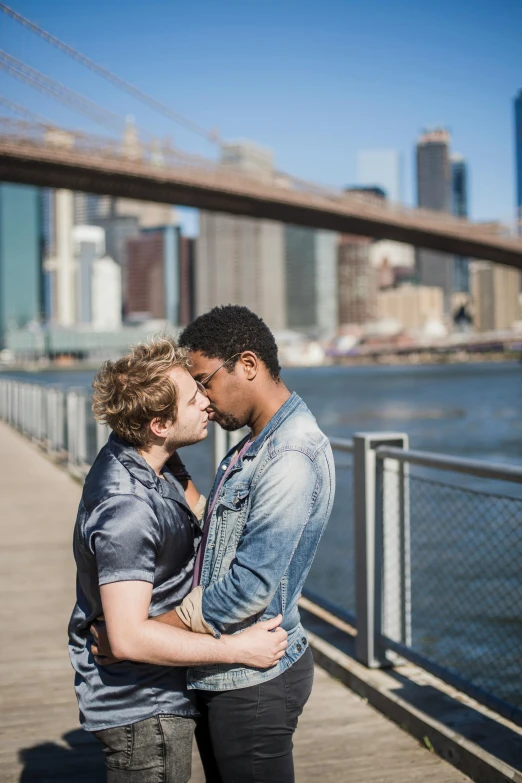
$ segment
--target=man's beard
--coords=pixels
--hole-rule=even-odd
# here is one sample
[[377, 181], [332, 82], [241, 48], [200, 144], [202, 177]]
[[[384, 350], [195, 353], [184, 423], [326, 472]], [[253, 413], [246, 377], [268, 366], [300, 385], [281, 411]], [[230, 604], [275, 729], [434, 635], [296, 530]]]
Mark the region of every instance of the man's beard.
[[233, 415], [229, 413], [225, 413], [219, 412], [213, 409], [216, 423], [220, 425], [223, 430], [230, 431], [235, 431], [240, 429], [245, 426], [247, 422], [243, 422]]

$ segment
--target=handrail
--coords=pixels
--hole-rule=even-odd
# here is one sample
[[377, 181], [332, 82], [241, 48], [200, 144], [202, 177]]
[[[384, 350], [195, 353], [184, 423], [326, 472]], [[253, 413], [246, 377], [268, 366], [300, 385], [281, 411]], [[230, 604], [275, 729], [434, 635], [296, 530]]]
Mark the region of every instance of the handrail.
[[353, 453], [354, 449], [354, 445], [353, 440], [349, 439], [337, 438], [329, 438], [332, 449], [348, 453]]
[[497, 463], [489, 463], [485, 461], [442, 455], [430, 452], [411, 450], [404, 450], [396, 447], [383, 446], [376, 448], [376, 455], [378, 460], [391, 459], [404, 463], [414, 464], [441, 470], [445, 470], [478, 477], [518, 483], [522, 483], [522, 466], [512, 465], [501, 465]]

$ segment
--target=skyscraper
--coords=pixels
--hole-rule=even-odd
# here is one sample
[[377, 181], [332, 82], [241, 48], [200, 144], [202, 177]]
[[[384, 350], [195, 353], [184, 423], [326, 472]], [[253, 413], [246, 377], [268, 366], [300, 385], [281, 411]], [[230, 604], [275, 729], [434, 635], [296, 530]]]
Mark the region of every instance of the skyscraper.
[[[451, 154], [451, 161], [452, 189], [452, 212], [455, 216], [462, 217], [468, 217], [468, 176], [467, 165], [463, 157], [457, 154]], [[457, 255], [454, 259], [453, 278], [453, 291], [466, 293], [469, 292], [469, 259]]]
[[34, 320], [40, 320], [43, 313], [42, 270], [42, 250], [43, 246], [42, 225], [42, 206], [40, 189], [31, 186], [1, 183], [0, 188], [0, 345], [3, 341], [6, 332], [9, 327], [19, 328]]
[[[419, 138], [416, 149], [417, 169], [417, 203], [419, 207], [431, 210], [451, 213], [451, 169], [449, 149], [450, 137], [447, 130], [441, 128], [424, 132]], [[453, 284], [453, 256], [436, 251], [423, 249], [417, 251], [417, 269], [418, 281], [422, 285], [442, 287], [444, 295], [444, 313], [450, 315]]]
[[522, 314], [519, 300], [520, 272], [516, 269], [488, 262], [476, 261], [472, 263], [471, 276], [471, 286], [474, 315], [473, 319], [475, 327], [478, 331], [502, 330], [511, 329], [516, 321], [520, 321]]
[[151, 319], [165, 319], [176, 326], [179, 322], [179, 227], [169, 225], [160, 228], [144, 230], [138, 237], [130, 238], [127, 243], [127, 268], [125, 278], [125, 309], [128, 318]]
[[519, 228], [519, 232], [522, 233], [522, 88], [514, 101], [515, 115], [515, 143], [516, 177], [516, 199], [517, 215]]
[[394, 150], [362, 150], [357, 153], [357, 184], [366, 187], [376, 186], [383, 189], [388, 199], [393, 202], [400, 202], [402, 198], [402, 167], [400, 154]]
[[338, 325], [337, 234], [329, 231], [320, 231], [304, 227], [288, 225], [284, 227], [285, 273], [286, 305], [287, 319], [286, 324], [288, 328], [320, 335], [335, 332]]
[[77, 322], [81, 324], [91, 324], [94, 299], [92, 288], [94, 262], [105, 255], [105, 234], [101, 227], [87, 225], [76, 225], [73, 229], [73, 241], [76, 264]]
[[[202, 314], [217, 305], [236, 304], [247, 306], [263, 318], [272, 329], [283, 329], [286, 325], [286, 293], [285, 282], [283, 226], [279, 222], [201, 211], [200, 216], [200, 229], [197, 244], [196, 283], [196, 315]], [[273, 177], [273, 163], [271, 151], [245, 141], [224, 144], [222, 148], [222, 164], [234, 171], [243, 172], [261, 181], [270, 181]]]
[[372, 242], [369, 238], [357, 236], [343, 235], [340, 239], [338, 250], [338, 286], [339, 320], [340, 325], [357, 324], [361, 325], [376, 319], [377, 277], [378, 271], [371, 263], [370, 250]]

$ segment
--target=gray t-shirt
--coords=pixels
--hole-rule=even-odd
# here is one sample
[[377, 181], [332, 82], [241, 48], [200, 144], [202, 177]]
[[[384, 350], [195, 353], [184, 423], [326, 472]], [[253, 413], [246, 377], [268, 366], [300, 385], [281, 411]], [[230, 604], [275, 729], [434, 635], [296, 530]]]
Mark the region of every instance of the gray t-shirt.
[[169, 714], [191, 717], [198, 714], [186, 685], [186, 669], [126, 661], [108, 666], [98, 666], [91, 652], [92, 637], [88, 627], [102, 612], [100, 585], [118, 581], [139, 580], [153, 583], [150, 617], [161, 614], [177, 606], [191, 589], [195, 548], [199, 535], [197, 524], [186, 502], [180, 485], [169, 472], [165, 472], [166, 480], [160, 479], [131, 445], [112, 434], [107, 445], [101, 450], [86, 479], [75, 526], [73, 547], [77, 568], [77, 599], [69, 625], [69, 652], [75, 673], [75, 687], [80, 710], [80, 720], [87, 731], [95, 731], [133, 723], [158, 714]]

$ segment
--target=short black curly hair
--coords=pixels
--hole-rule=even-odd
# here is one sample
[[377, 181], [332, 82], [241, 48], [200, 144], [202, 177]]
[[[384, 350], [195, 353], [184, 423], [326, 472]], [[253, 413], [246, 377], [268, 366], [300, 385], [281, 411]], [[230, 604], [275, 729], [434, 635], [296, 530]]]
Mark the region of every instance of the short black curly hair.
[[[246, 307], [237, 305], [224, 305], [215, 307], [206, 313], [198, 317], [183, 330], [179, 337], [178, 344], [193, 351], [199, 351], [209, 358], [217, 358], [223, 360], [250, 349], [263, 362], [274, 380], [280, 380], [280, 367], [277, 347], [273, 334], [261, 318]], [[236, 362], [230, 365], [230, 372]]]

